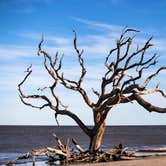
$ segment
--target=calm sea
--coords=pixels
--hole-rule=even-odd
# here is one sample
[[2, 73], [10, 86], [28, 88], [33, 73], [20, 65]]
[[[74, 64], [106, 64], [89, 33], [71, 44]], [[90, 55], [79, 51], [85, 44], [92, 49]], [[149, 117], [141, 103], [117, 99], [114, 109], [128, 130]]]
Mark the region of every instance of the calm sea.
[[[57, 143], [52, 135], [54, 133], [60, 138], [61, 138], [64, 143], [64, 145], [69, 137], [70, 141], [74, 137], [80, 145], [87, 150], [89, 142], [89, 138], [81, 131], [79, 127], [75, 126], [63, 126], [59, 127], [55, 126], [0, 126], [0, 164], [6, 163], [8, 161], [14, 158], [20, 154], [30, 151], [34, 149], [42, 148], [48, 146], [53, 146]], [[102, 149], [108, 149], [120, 143], [127, 147], [137, 149], [148, 147], [166, 147], [166, 126], [112, 126], [108, 126], [106, 129], [102, 145]]]

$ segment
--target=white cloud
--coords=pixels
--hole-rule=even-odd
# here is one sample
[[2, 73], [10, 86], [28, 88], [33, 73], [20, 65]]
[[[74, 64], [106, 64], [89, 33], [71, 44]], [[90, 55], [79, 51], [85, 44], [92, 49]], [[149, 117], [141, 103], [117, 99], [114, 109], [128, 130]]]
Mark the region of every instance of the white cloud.
[[163, 38], [159, 39], [153, 39], [154, 47], [155, 49], [156, 47], [156, 51], [161, 51], [165, 53], [166, 51], [166, 45], [165, 47], [166, 43], [166, 38], [163, 39]]
[[23, 57], [32, 58], [30, 57], [34, 56], [34, 53], [36, 56], [37, 51], [35, 47], [33, 46], [16, 45], [0, 45], [0, 59], [3, 60], [12, 60], [16, 58], [25, 58]]

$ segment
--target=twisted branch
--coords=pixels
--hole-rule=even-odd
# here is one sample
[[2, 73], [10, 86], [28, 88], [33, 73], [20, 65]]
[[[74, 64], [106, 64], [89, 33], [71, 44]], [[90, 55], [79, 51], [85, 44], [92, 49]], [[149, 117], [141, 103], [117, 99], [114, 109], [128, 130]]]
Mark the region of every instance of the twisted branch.
[[[142, 75], [144, 71], [155, 65], [158, 61], [157, 60], [158, 58], [156, 54], [155, 54], [151, 57], [147, 59], [145, 57], [146, 51], [154, 44], [151, 44], [152, 38], [152, 37], [149, 38], [142, 47], [137, 46], [136, 51], [130, 53], [130, 49], [133, 43], [135, 36], [130, 37], [126, 37], [126, 33], [129, 32], [139, 32], [139, 31], [132, 29], [124, 29], [120, 37], [117, 41], [116, 43], [116, 47], [109, 52], [105, 59], [105, 65], [107, 69], [107, 71], [102, 79], [101, 86], [101, 91], [100, 95], [98, 92], [99, 99], [98, 100], [94, 105], [97, 111], [98, 110], [103, 111], [110, 106], [111, 109], [114, 105], [121, 103], [131, 102], [137, 98], [134, 99], [134, 95], [140, 96], [141, 95], [145, 95], [157, 92], [159, 92], [164, 98], [165, 96], [164, 92], [157, 87], [153, 89], [147, 90], [147, 86], [152, 79], [153, 78], [159, 74], [159, 72], [166, 69], [166, 67], [162, 67], [158, 69], [155, 73], [151, 74], [145, 81], [144, 83], [136, 83], [142, 79]], [[109, 63], [109, 60], [112, 54], [112, 57], [114, 53], [116, 57], [115, 61]], [[128, 72], [133, 72], [134, 68], [136, 72], [136, 74], [128, 74]], [[125, 45], [126, 50], [122, 53], [121, 48], [124, 47]], [[112, 86], [112, 90], [108, 92], [107, 88]], [[136, 62], [132, 62], [136, 56], [137, 58]], [[119, 96], [119, 98], [117, 101], [117, 96]]]

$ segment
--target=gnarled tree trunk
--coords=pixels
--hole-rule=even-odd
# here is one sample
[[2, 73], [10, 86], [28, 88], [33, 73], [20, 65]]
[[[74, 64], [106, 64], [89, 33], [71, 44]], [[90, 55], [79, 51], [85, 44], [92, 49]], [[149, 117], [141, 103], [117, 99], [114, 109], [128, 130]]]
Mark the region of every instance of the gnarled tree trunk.
[[106, 125], [106, 118], [102, 119], [104, 120], [100, 119], [103, 118], [103, 113], [97, 112], [99, 113], [94, 112], [94, 120], [95, 126], [93, 130], [93, 133], [90, 139], [89, 151], [92, 152], [97, 152], [100, 148], [102, 141]]
[[90, 152], [95, 152], [99, 150], [102, 142], [102, 140], [104, 133], [106, 125], [106, 121], [104, 121], [95, 134], [91, 137], [89, 149]]

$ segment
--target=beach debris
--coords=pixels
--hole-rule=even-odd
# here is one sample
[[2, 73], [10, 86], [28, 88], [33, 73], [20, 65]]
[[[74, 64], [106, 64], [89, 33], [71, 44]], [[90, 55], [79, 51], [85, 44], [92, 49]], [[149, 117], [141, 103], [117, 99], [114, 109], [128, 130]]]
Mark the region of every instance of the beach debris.
[[5, 165], [10, 166], [11, 166], [16, 163], [20, 160], [23, 160], [31, 158], [32, 160], [32, 165], [35, 165], [36, 159], [36, 157], [40, 156], [44, 156], [48, 158], [48, 161], [46, 162], [54, 163], [58, 161], [61, 164], [81, 163], [94, 163], [111, 161], [126, 160], [131, 160], [137, 158], [134, 156], [129, 155], [126, 151], [129, 148], [123, 148], [122, 144], [120, 144], [109, 150], [105, 151], [100, 150], [95, 153], [93, 153], [89, 151], [85, 151], [77, 142], [73, 137], [72, 142], [77, 151], [77, 152], [72, 150], [69, 147], [69, 138], [67, 141], [66, 145], [62, 143], [62, 142], [59, 137], [58, 138], [56, 134], [53, 134], [54, 137], [57, 143], [56, 145], [56, 149], [55, 147], [46, 147], [41, 149], [37, 149], [22, 155], [13, 160], [10, 161]]
[[[132, 160], [144, 157], [150, 157], [153, 155], [151, 154], [147, 154], [145, 153], [152, 152], [165, 152], [166, 148], [165, 147], [161, 148], [145, 149], [139, 149], [135, 150], [124, 147], [121, 143], [113, 147], [112, 149], [104, 151], [100, 150], [95, 152], [91, 152], [88, 150], [83, 149], [73, 137], [71, 141], [74, 146], [71, 149], [69, 146], [69, 139], [67, 139], [66, 144], [63, 144], [63, 143], [59, 137], [54, 133], [53, 132], [53, 137], [54, 137], [56, 141], [56, 145], [52, 147], [46, 147], [41, 149], [37, 149], [22, 155], [10, 161], [5, 165], [9, 166], [13, 166], [11, 165], [18, 163], [20, 159], [21, 160], [32, 159], [32, 165], [35, 166], [36, 160], [37, 162], [37, 157], [42, 156], [47, 158], [46, 162], [50, 164], [51, 165], [56, 165], [57, 162], [61, 164], [61, 165], [65, 164], [92, 163], [107, 162], [111, 161], [128, 160]], [[136, 154], [140, 152], [142, 153], [138, 154]]]

